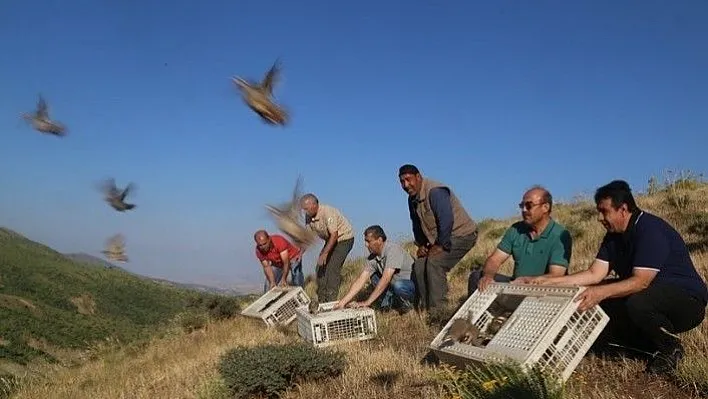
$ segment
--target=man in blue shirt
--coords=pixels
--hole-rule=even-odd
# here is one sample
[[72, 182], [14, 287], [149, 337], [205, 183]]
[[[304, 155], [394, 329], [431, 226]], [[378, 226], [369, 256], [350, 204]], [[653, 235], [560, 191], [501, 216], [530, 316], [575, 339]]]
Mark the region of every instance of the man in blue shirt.
[[[610, 317], [610, 322], [596, 342], [595, 349], [602, 349], [611, 341], [651, 351], [655, 354], [645, 370], [650, 373], [665, 373], [674, 371], [683, 354], [683, 349], [680, 339], [676, 334], [688, 331], [698, 326], [705, 317], [705, 309], [708, 302], [708, 288], [694, 267], [684, 240], [674, 228], [661, 218], [638, 208], [627, 183], [621, 180], [616, 180], [597, 189], [594, 197], [600, 221], [607, 231], [594, 261], [587, 270], [562, 277], [539, 277], [531, 279], [530, 283], [589, 286], [575, 299], [579, 302], [578, 309], [582, 311], [599, 304]], [[611, 270], [618, 274], [616, 279], [605, 279]]]

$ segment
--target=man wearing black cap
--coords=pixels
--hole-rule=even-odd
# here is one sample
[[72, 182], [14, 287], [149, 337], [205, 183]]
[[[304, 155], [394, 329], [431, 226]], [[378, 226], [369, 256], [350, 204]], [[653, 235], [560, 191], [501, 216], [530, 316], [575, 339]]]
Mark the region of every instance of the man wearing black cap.
[[399, 179], [401, 186], [408, 194], [408, 205], [417, 252], [413, 269], [416, 286], [416, 308], [428, 310], [444, 306], [447, 301], [447, 273], [475, 246], [477, 239], [477, 226], [451, 189], [442, 183], [423, 177], [416, 166], [408, 164], [399, 167]]

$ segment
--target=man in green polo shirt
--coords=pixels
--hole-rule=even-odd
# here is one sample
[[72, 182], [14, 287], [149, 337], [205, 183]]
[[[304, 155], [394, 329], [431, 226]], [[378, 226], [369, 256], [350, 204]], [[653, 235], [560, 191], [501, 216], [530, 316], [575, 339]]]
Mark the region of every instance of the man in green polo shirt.
[[[522, 212], [523, 220], [515, 223], [507, 229], [495, 251], [488, 257], [483, 267], [471, 272], [468, 282], [468, 298], [477, 289], [484, 291], [491, 282], [508, 282], [514, 280], [521, 283], [524, 277], [533, 277], [542, 275], [555, 276], [561, 276], [567, 273], [572, 251], [572, 238], [566, 228], [551, 218], [552, 204], [552, 196], [548, 190], [540, 186], [534, 186], [525, 193], [519, 207]], [[514, 269], [511, 277], [497, 273], [499, 268], [510, 256], [514, 258]]]

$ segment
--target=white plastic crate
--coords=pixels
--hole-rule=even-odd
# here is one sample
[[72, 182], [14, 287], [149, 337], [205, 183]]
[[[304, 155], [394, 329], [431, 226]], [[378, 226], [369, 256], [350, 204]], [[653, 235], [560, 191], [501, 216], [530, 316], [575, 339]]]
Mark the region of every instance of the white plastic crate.
[[[470, 362], [500, 361], [513, 360], [525, 367], [536, 365], [555, 374], [562, 381], [566, 381], [609, 321], [607, 314], [598, 306], [582, 312], [577, 310], [578, 303], [573, 300], [585, 287], [521, 285], [506, 283], [493, 283], [483, 292], [477, 290], [463, 304], [431, 343], [430, 347], [441, 361], [461, 367]], [[479, 346], [450, 340], [443, 342], [448, 330], [456, 318], [466, 318], [484, 333], [495, 317], [510, 313], [509, 317], [496, 333], [485, 338]]]
[[367, 340], [375, 337], [377, 333], [377, 327], [374, 309], [368, 308], [347, 309], [331, 310], [337, 302], [333, 301], [319, 304], [317, 314], [311, 314], [308, 307], [301, 307], [296, 310], [298, 322], [298, 332], [300, 336], [317, 347], [323, 347], [342, 342], [346, 342]]
[[295, 311], [298, 307], [309, 305], [310, 299], [301, 287], [291, 286], [286, 287], [275, 287], [271, 289], [247, 307], [241, 311], [242, 315], [261, 319], [270, 327], [278, 325], [284, 326], [290, 324], [297, 316]]

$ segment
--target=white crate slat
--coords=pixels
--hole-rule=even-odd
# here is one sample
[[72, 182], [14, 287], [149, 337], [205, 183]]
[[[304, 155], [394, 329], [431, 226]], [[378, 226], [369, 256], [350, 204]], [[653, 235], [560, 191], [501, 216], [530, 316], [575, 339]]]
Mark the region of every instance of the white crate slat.
[[296, 319], [297, 316], [295, 311], [298, 307], [309, 305], [310, 299], [301, 287], [292, 286], [286, 287], [274, 287], [241, 311], [241, 315], [261, 319], [270, 327], [278, 325], [286, 326]]
[[[584, 312], [577, 311], [578, 303], [573, 300], [585, 287], [521, 285], [506, 283], [493, 283], [483, 292], [477, 290], [463, 304], [434, 339], [429, 347], [442, 361], [462, 367], [471, 362], [481, 362], [513, 360], [526, 367], [537, 365], [555, 374], [561, 381], [566, 381], [570, 376], [610, 319], [598, 305]], [[456, 342], [443, 342], [444, 337], [455, 319], [466, 317], [483, 332], [499, 310], [490, 307], [497, 299], [504, 302], [509, 309], [513, 311], [500, 330], [482, 347]]]
[[301, 307], [296, 310], [298, 322], [298, 332], [300, 336], [317, 347], [323, 347], [343, 342], [361, 341], [374, 338], [378, 332], [374, 310], [370, 308], [360, 308], [356, 309], [348, 308], [336, 310], [331, 310], [337, 302], [333, 301], [319, 304], [317, 314], [311, 314], [308, 307]]

